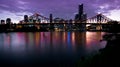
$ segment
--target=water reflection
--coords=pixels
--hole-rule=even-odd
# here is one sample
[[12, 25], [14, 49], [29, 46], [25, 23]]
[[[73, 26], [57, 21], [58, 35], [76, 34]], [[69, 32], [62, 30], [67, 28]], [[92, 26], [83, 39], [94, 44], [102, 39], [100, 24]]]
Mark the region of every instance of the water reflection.
[[34, 32], [36, 33], [31, 32], [27, 33], [20, 32], [16, 33], [1, 33], [0, 36], [0, 51], [6, 53], [18, 54], [19, 55], [21, 54], [27, 56], [31, 55], [35, 55], [37, 54], [39, 56], [47, 56], [52, 57], [57, 56], [57, 59], [61, 57], [67, 58], [71, 58], [75, 59], [75, 58], [77, 59], [78, 57], [93, 53], [94, 52], [98, 51], [101, 48], [105, 48], [102, 46], [106, 44], [102, 43], [102, 45], [99, 40], [103, 37], [100, 37], [105, 33], [103, 32]]
[[101, 32], [86, 32], [86, 47], [85, 47], [88, 53], [94, 52], [101, 48], [105, 48], [103, 47], [106, 43], [105, 42], [101, 44], [100, 39], [101, 41], [102, 37], [105, 33]]

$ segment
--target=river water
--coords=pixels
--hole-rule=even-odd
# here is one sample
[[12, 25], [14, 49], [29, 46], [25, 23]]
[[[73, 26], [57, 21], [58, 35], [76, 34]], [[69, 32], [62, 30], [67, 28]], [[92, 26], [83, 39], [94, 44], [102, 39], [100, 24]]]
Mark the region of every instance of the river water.
[[106, 32], [26, 32], [16, 32], [14, 33], [0, 33], [0, 62], [10, 64], [15, 64], [13, 63], [20, 64], [27, 64], [38, 63], [45, 64], [43, 63], [62, 64], [73, 64], [80, 60], [80, 58], [86, 56], [94, 54], [98, 52], [98, 50], [105, 47], [106, 42], [100, 42], [101, 38], [102, 40], [102, 35], [106, 34], [104, 33]]

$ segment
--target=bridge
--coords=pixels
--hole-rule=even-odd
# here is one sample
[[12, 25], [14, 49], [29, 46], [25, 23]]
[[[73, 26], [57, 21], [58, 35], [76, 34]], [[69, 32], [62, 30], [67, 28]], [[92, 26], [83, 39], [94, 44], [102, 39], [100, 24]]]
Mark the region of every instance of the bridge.
[[104, 30], [108, 30], [109, 28], [112, 24], [108, 23], [111, 21], [113, 21], [113, 20], [109, 18], [102, 14], [98, 14], [92, 17], [82, 21], [77, 21], [76, 23], [76, 20], [63, 20], [63, 19], [55, 21], [54, 19], [51, 23], [50, 20], [50, 18], [45, 17], [37, 13], [36, 13], [32, 15], [31, 15], [28, 20], [30, 21], [26, 23], [12, 24], [7, 25], [9, 24], [0, 24], [1, 29], [6, 27], [6, 29], [10, 29], [9, 28], [14, 30], [14, 29], [18, 30], [16, 29], [31, 28], [31, 29], [34, 28], [37, 30], [44, 29], [48, 30], [53, 29], [57, 31], [69, 31], [78, 30], [82, 31], [89, 30], [96, 30], [94, 31], [99, 30], [97, 31]]
[[[82, 21], [77, 21], [76, 23], [76, 20], [66, 20], [60, 19], [57, 21], [55, 20], [54, 19], [50, 25], [50, 19], [49, 18], [45, 18], [45, 19], [49, 21], [46, 23], [41, 23], [37, 25], [41, 25], [41, 27], [48, 27], [49, 28], [51, 24], [53, 28], [54, 26], [55, 29], [59, 29], [60, 31], [60, 29], [64, 30], [62, 29], [67, 30], [65, 29], [70, 30], [86, 30], [84, 29], [91, 30], [104, 30], [102, 29], [107, 30], [107, 26], [108, 27], [112, 25], [108, 23], [111, 21], [115, 21], [111, 19], [102, 14], [98, 14], [92, 17]], [[40, 15], [37, 16], [39, 16], [44, 18], [44, 17]]]
[[[54, 24], [55, 23], [60, 24], [58, 23], [62, 24], [60, 23], [66, 23], [64, 24], [69, 23], [80, 23], [93, 24], [98, 24], [102, 23], [100, 24], [105, 24], [109, 22], [109, 21], [113, 21], [113, 20], [109, 18], [102, 14], [98, 14], [94, 16], [85, 20], [76, 22], [75, 20], [64, 20], [60, 19], [56, 22], [54, 19], [52, 23]], [[36, 13], [32, 15], [28, 18], [32, 18], [33, 20], [40, 20], [40, 21], [40, 23], [44, 23], [44, 21], [48, 21], [45, 23], [50, 23], [50, 18], [45, 17], [37, 13]], [[39, 22], [39, 21], [38, 21], [35, 23]]]
[[97, 14], [97, 15], [87, 19], [87, 23], [106, 23], [110, 21], [114, 21], [113, 20], [109, 18], [102, 14]]
[[[99, 23], [104, 24], [105, 24], [109, 22], [109, 21], [113, 21], [113, 20], [109, 18], [102, 14], [98, 14], [92, 17], [82, 21], [78, 21], [76, 22], [76, 20], [65, 20], [58, 18], [57, 22], [56, 20], [53, 20], [52, 23], [55, 24], [59, 24], [64, 23], [62, 24], [72, 23], [80, 23], [93, 24], [101, 24]], [[42, 23], [40, 24], [44, 23], [42, 24], [46, 23], [50, 23], [50, 18], [48, 18], [44, 16], [37, 13], [34, 14], [29, 17], [29, 22], [34, 23], [33, 20], [36, 20], [35, 24], [36, 23]], [[31, 20], [32, 18], [32, 22]]]
[[[49, 18], [46, 17], [37, 13], [36, 13], [32, 15], [31, 15], [28, 20], [29, 20], [30, 23], [45, 23], [49, 23]], [[35, 22], [34, 21], [35, 19]]]

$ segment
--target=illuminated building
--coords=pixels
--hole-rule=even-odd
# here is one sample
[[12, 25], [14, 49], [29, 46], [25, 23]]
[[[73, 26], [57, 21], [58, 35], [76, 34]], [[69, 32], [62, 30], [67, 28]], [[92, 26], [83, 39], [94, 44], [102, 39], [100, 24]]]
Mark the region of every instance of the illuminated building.
[[54, 23], [64, 23], [66, 21], [64, 19], [60, 18], [55, 18], [54, 21]]

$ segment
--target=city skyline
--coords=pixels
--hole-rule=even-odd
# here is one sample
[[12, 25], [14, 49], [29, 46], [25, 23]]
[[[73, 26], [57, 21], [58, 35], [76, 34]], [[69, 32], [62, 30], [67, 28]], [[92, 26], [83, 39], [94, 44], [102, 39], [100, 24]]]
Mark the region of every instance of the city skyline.
[[25, 15], [29, 15], [29, 16], [37, 12], [38, 13], [39, 13], [47, 17], [49, 17], [49, 14], [52, 13], [53, 15], [53, 17], [58, 17], [66, 19], [74, 19], [75, 14], [78, 12], [78, 5], [83, 3], [84, 5], [84, 12], [87, 13], [88, 17], [91, 17], [97, 14], [98, 13], [102, 13], [108, 17], [114, 20], [120, 21], [119, 19], [120, 15], [119, 16], [120, 11], [119, 0], [96, 0], [92, 1], [88, 0], [84, 0], [78, 1], [80, 0], [73, 1], [75, 0], [69, 0], [69, 3], [68, 0], [62, 0], [64, 1], [58, 0], [51, 0], [53, 1], [47, 0], [40, 0], [42, 1], [38, 0], [0, 0], [0, 19], [4, 19], [5, 20], [7, 18], [11, 18], [13, 22], [19, 23], [18, 22], [21, 20], [23, 20], [23, 16]]

